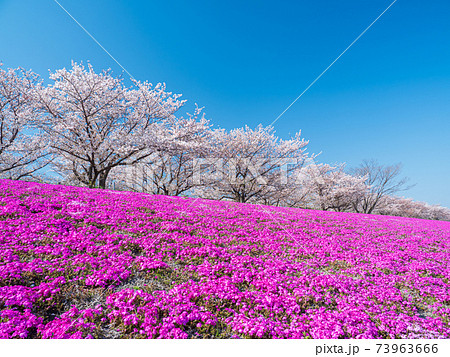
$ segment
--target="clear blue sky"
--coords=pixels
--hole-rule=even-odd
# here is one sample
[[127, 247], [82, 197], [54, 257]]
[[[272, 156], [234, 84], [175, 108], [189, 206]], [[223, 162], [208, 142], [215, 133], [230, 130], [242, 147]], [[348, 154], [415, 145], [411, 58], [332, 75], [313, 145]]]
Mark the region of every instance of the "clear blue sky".
[[[215, 125], [229, 129], [245, 125], [270, 124], [307, 86], [320, 73], [390, 4], [392, 0], [224, 1], [116, 1], [60, 0], [61, 4], [136, 78], [154, 83], [166, 82], [169, 90], [181, 94], [189, 101], [188, 110], [196, 102], [205, 107], [206, 115]], [[366, 158], [374, 158], [385, 164], [403, 162], [405, 174], [417, 185], [405, 194], [415, 199], [450, 206], [450, 0], [399, 0], [275, 125], [278, 136], [285, 138], [299, 130], [310, 141], [309, 152], [321, 152], [320, 161], [330, 163], [345, 162], [351, 167]], [[105, 53], [51, 0], [0, 0], [0, 60], [8, 67], [22, 66], [46, 77], [49, 70], [70, 66], [70, 60], [90, 61], [96, 70], [110, 68], [119, 75], [122, 69]]]

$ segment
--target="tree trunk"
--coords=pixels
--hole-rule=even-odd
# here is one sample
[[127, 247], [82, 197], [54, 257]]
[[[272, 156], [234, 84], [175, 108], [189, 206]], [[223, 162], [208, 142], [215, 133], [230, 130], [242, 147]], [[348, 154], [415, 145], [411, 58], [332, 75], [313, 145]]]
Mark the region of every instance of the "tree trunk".
[[103, 171], [99, 174], [99, 186], [101, 189], [105, 189], [106, 187], [106, 183], [107, 177], [110, 171], [110, 169], [107, 169]]

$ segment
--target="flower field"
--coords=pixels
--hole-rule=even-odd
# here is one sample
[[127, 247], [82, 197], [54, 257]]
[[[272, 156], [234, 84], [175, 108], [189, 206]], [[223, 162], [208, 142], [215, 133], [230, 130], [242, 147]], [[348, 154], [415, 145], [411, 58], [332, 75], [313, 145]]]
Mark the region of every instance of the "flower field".
[[450, 223], [404, 218], [283, 208], [194, 199], [0, 180], [0, 338], [450, 338]]

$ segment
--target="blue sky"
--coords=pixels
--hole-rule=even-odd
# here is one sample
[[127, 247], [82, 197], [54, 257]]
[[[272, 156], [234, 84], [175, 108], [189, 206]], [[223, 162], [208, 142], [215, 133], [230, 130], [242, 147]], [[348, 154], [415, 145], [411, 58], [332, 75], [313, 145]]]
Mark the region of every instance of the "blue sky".
[[[189, 112], [195, 102], [204, 107], [207, 117], [217, 126], [229, 129], [242, 126], [268, 125], [384, 10], [393, 0], [226, 1], [116, 1], [60, 0], [61, 4], [137, 79], [166, 83], [169, 90], [183, 95]], [[399, 0], [275, 125], [276, 133], [285, 139], [299, 130], [309, 142], [308, 152], [321, 153], [319, 161], [330, 163], [343, 162], [352, 167], [367, 158], [373, 158], [384, 164], [403, 162], [403, 173], [417, 185], [406, 193], [407, 197], [450, 207], [450, 41], [450, 1]], [[71, 60], [90, 61], [96, 70], [110, 68], [119, 75], [123, 70], [69, 18], [53, 0], [0, 0], [0, 23], [2, 30], [0, 45], [0, 60], [8, 67], [22, 66], [46, 77], [49, 70], [70, 66]]]

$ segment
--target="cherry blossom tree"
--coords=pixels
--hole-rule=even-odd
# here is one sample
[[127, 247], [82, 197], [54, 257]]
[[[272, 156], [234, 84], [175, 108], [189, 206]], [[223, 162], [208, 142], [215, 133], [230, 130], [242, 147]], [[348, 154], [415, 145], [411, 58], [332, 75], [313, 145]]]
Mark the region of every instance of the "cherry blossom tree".
[[196, 122], [189, 118], [178, 118], [173, 114], [186, 102], [179, 99], [180, 95], [167, 92], [163, 83], [153, 87], [150, 83], [134, 81], [133, 87], [126, 87], [121, 78], [114, 77], [109, 69], [97, 74], [89, 63], [86, 69], [82, 64], [72, 63], [72, 69], [60, 69], [49, 75], [53, 83], [47, 87], [42, 86], [37, 89], [36, 94], [42, 116], [40, 126], [50, 140], [50, 151], [58, 157], [54, 164], [56, 170], [90, 187], [98, 186], [102, 188], [106, 188], [106, 181], [112, 169], [119, 166], [133, 165], [148, 157], [154, 152], [163, 150], [177, 142], [189, 143], [191, 137], [205, 126], [205, 121]]
[[[253, 130], [247, 126], [229, 131], [222, 129], [217, 129], [211, 132], [211, 157], [198, 160], [195, 164], [198, 173], [202, 173], [202, 177], [198, 176], [196, 178], [202, 185], [194, 190], [196, 194], [203, 197], [232, 200], [238, 202], [266, 203], [279, 201], [281, 193], [274, 189], [281, 184], [287, 185], [289, 175], [295, 168], [300, 166], [306, 157], [305, 148], [308, 142], [300, 138], [300, 131], [291, 140], [282, 140], [276, 137], [272, 127], [264, 127], [260, 126]], [[202, 171], [202, 166], [206, 167], [206, 171]]]
[[375, 160], [366, 160], [358, 167], [350, 170], [350, 172], [353, 176], [366, 177], [366, 185], [370, 188], [366, 195], [359, 198], [353, 202], [353, 208], [356, 212], [363, 213], [371, 213], [376, 209], [383, 197], [393, 195], [399, 192], [404, 191], [412, 187], [407, 185], [408, 179], [405, 177], [401, 177], [401, 164], [389, 165], [386, 166], [378, 164]]
[[46, 145], [45, 140], [38, 136], [38, 131], [35, 126], [36, 120], [35, 102], [30, 94], [38, 79], [37, 75], [30, 71], [26, 71], [20, 68], [12, 69], [3, 69], [0, 62], [0, 178], [18, 179], [29, 178], [48, 163], [48, 156], [45, 151]]
[[429, 215], [430, 219], [437, 220], [441, 220], [450, 221], [450, 209], [446, 207], [444, 207], [440, 205], [431, 205], [429, 209]]
[[314, 208], [323, 210], [348, 211], [352, 210], [352, 203], [365, 195], [369, 187], [365, 186], [366, 177], [354, 177], [344, 172], [344, 165], [339, 165], [335, 167], [325, 164], [315, 164], [313, 163], [300, 169], [299, 178], [301, 188], [300, 193], [305, 201]]
[[170, 195], [179, 196], [177, 195], [188, 194], [191, 189], [197, 186], [193, 179], [194, 173], [194, 162], [197, 158], [206, 156], [209, 151], [209, 140], [210, 132], [208, 123], [201, 112], [203, 108], [196, 107], [195, 111], [193, 115], [188, 114], [188, 121], [177, 122], [176, 126], [181, 124], [185, 130], [191, 122], [190, 132], [196, 135], [190, 135], [188, 141], [179, 140], [163, 150], [154, 152], [143, 160], [135, 164], [124, 167], [118, 167], [112, 171], [112, 178], [117, 185], [114, 187], [119, 187], [122, 189], [155, 194]]

